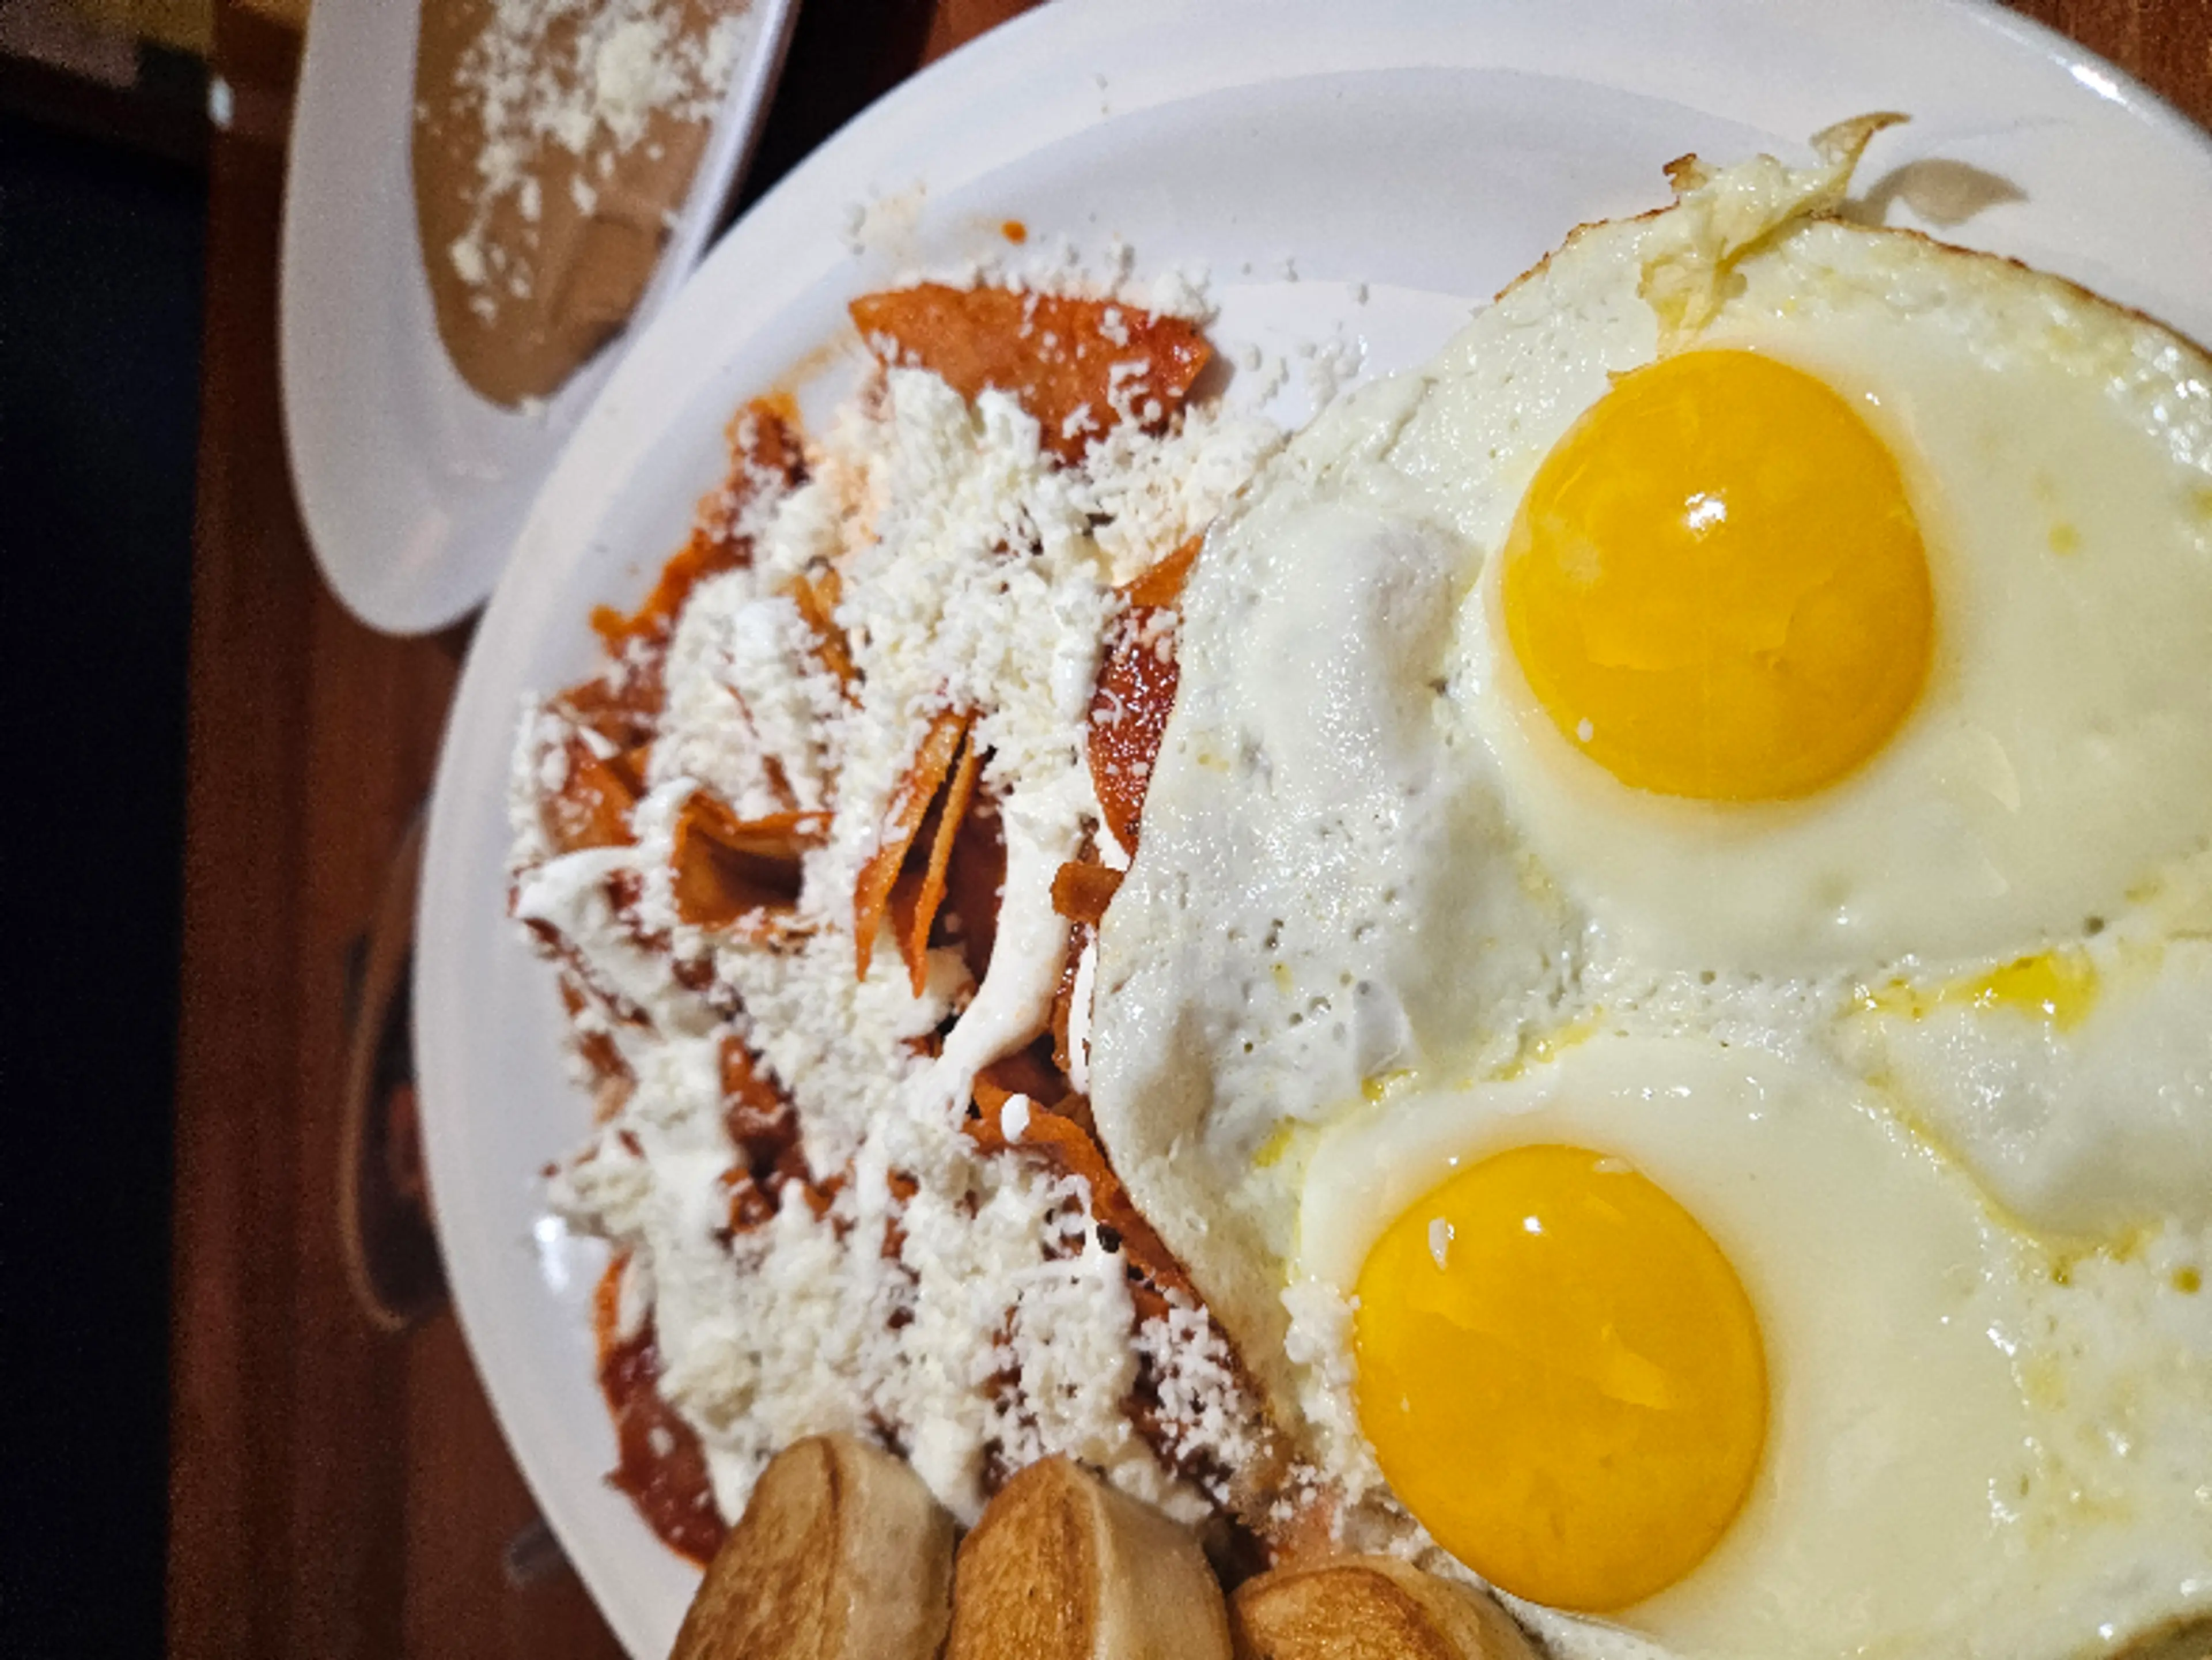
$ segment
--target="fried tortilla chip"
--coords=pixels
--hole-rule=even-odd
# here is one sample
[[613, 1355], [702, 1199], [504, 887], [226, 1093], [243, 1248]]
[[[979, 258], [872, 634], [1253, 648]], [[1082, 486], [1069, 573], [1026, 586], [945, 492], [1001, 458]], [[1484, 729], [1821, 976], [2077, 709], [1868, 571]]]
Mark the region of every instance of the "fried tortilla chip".
[[1080, 460], [1092, 440], [1127, 418], [1155, 428], [1173, 416], [1212, 354], [1195, 325], [1183, 319], [1157, 315], [1115, 302], [987, 288], [963, 289], [926, 283], [860, 297], [848, 307], [858, 330], [886, 365], [927, 368], [970, 400], [988, 386], [1009, 392], [1040, 423], [1043, 448], [1067, 464]]
[[674, 831], [672, 860], [675, 907], [683, 921], [702, 927], [725, 927], [759, 911], [787, 911], [795, 905], [801, 885], [801, 854], [821, 840], [826, 822], [819, 814], [786, 812], [752, 821], [740, 821], [727, 806], [705, 790], [695, 790], [679, 813]]
[[1182, 593], [1203, 544], [1203, 536], [1194, 536], [1127, 583], [1121, 592], [1132, 606], [1172, 607], [1179, 605]]
[[[876, 851], [863, 866], [854, 886], [854, 925], [857, 974], [865, 979], [872, 958], [875, 938], [881, 927], [908, 853], [931, 808], [946, 785], [964, 744], [971, 717], [967, 712], [946, 710], [935, 716], [923, 738], [904, 781], [893, 795]], [[942, 897], [942, 867], [938, 882]]]
[[727, 1531], [714, 1500], [702, 1445], [696, 1431], [664, 1397], [658, 1387], [663, 1365], [651, 1316], [626, 1335], [619, 1316], [627, 1256], [617, 1255], [594, 1289], [594, 1321], [599, 1383], [617, 1429], [620, 1459], [607, 1481], [630, 1497], [662, 1541], [696, 1563], [710, 1560]]
[[609, 605], [595, 608], [590, 622], [612, 655], [635, 640], [665, 641], [690, 593], [702, 580], [750, 562], [751, 542], [739, 527], [745, 505], [763, 489], [790, 488], [804, 477], [801, 441], [787, 402], [757, 398], [741, 410], [727, 429], [732, 465], [726, 483], [702, 502], [688, 543], [666, 562], [653, 591], [637, 611], [627, 615]]
[[572, 736], [562, 745], [566, 774], [559, 790], [544, 800], [539, 814], [547, 836], [556, 853], [566, 854], [586, 848], [624, 846], [635, 842], [629, 818], [641, 791], [621, 754], [603, 758], [582, 736]]
[[1138, 843], [1143, 804], [1179, 681], [1174, 630], [1182, 591], [1203, 544], [1194, 536], [1121, 589], [1129, 608], [1115, 630], [1103, 658], [1089, 721], [1087, 751], [1095, 790], [1109, 827], [1123, 848], [1134, 852]]
[[803, 574], [793, 578], [787, 591], [814, 637], [816, 654], [851, 695], [859, 677], [845, 635], [834, 619], [839, 586], [836, 573], [829, 570], [812, 581]]
[[1072, 861], [1063, 864], [1055, 873], [1051, 892], [1055, 913], [1075, 921], [1097, 927], [1121, 884], [1123, 873], [1096, 863]]
[[939, 817], [911, 915], [902, 927], [899, 938], [915, 996], [921, 995], [927, 982], [927, 951], [931, 931], [947, 891], [947, 873], [955, 842], [969, 809], [981, 766], [981, 756], [971, 731], [965, 734], [958, 759], [937, 807]]
[[[1048, 1103], [1023, 1089], [1007, 1087], [1009, 1074], [996, 1063], [978, 1074], [973, 1091], [976, 1113], [967, 1121], [967, 1133], [987, 1153], [1014, 1149], [1043, 1158], [1065, 1174], [1080, 1177], [1090, 1188], [1091, 1212], [1103, 1237], [1115, 1243], [1163, 1308], [1169, 1295], [1176, 1293], [1194, 1304], [1200, 1301], [1182, 1267], [1135, 1207], [1088, 1126], [1088, 1101], [1081, 1096], [1067, 1095]], [[1030, 1100], [1029, 1116], [1018, 1138], [1008, 1139], [1001, 1117], [1007, 1103], [1019, 1096]], [[1139, 1296], [1140, 1313], [1150, 1299]]]

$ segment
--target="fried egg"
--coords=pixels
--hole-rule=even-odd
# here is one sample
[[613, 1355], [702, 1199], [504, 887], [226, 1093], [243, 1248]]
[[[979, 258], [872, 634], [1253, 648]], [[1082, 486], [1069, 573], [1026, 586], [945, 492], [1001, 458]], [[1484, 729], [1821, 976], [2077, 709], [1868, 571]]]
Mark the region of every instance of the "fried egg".
[[[1114, 1163], [1362, 1526], [1381, 1515], [1520, 1595], [1565, 1654], [1610, 1652], [1596, 1614], [1680, 1655], [2101, 1653], [2212, 1608], [2212, 1300], [2199, 1294], [2212, 1189], [2212, 361], [2161, 327], [2009, 263], [1833, 218], [1875, 117], [1826, 134], [1821, 167], [1677, 165], [1673, 208], [1578, 231], [1419, 370], [1363, 388], [1299, 435], [1212, 534], [1184, 597], [1180, 692], [1147, 797], [1142, 842], [1101, 929], [1090, 1068], [1095, 1116]], [[1455, 1280], [1452, 1262], [1492, 1264], [1480, 1295]]]
[[[2069, 1653], [2097, 1651], [2101, 1625], [2132, 1632], [2188, 1606], [2212, 1606], [2212, 1517], [2200, 1465], [2109, 1440], [2112, 1372], [2137, 1379], [2136, 1408], [2174, 1428], [2212, 1402], [2188, 1346], [2212, 1332], [2185, 1276], [2148, 1284], [2159, 1309], [2103, 1353], [2069, 1342], [2087, 1297], [2050, 1247], [1996, 1218], [1971, 1177], [1901, 1128], [1878, 1098], [1833, 1068], [1694, 1037], [1639, 1038], [1605, 1029], [1504, 1082], [1402, 1077], [1320, 1138], [1307, 1161], [1292, 1281], [1326, 1287], [1352, 1307], [1358, 1417], [1386, 1478], [1438, 1543], [1498, 1587], [1550, 1608], [1598, 1611], [1683, 1656]], [[1563, 1651], [1597, 1639], [1581, 1622], [1545, 1622]]]
[[[1528, 844], [1631, 958], [1688, 967], [1798, 976], [1917, 958], [1970, 958], [2071, 936], [2212, 831], [2212, 362], [2169, 333], [2054, 280], [1986, 257], [1831, 220], [1790, 220], [1716, 258], [1710, 221], [1756, 190], [1750, 179], [1731, 198], [1581, 233], [1449, 347], [1422, 409], [1390, 453], [1394, 469], [1438, 482], [1438, 505], [1480, 563], [1455, 665], [1460, 700], [1497, 758]], [[1696, 311], [1671, 321], [1665, 297], [1709, 285]]]

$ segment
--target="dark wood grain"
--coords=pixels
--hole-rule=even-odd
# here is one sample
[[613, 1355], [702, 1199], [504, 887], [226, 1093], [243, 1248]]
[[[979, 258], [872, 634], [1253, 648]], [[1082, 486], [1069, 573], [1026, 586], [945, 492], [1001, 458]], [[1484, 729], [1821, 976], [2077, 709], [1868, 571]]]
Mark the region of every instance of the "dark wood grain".
[[2075, 40], [2124, 70], [2201, 125], [2212, 125], [2212, 4], [2204, 0], [2014, 0], [2014, 9]]
[[[257, 137], [219, 134], [212, 145], [199, 507], [194, 569], [185, 963], [177, 1124], [170, 1637], [179, 1660], [453, 1655], [585, 1660], [619, 1652], [572, 1575], [558, 1572], [523, 1590], [507, 1583], [502, 1553], [534, 1513], [447, 1316], [399, 1339], [379, 1335], [349, 1301], [335, 1224], [346, 949], [373, 909], [386, 859], [428, 785], [460, 642], [387, 640], [352, 623], [319, 583], [308, 555], [283, 457], [275, 358], [276, 229], [283, 158]], [[1024, 0], [868, 0], [879, 28], [867, 41], [833, 27], [836, 0], [808, 0], [793, 64], [761, 153], [769, 173], [788, 166], [874, 91], [1012, 14]], [[2199, 121], [2212, 121], [2212, 0], [2025, 0], [2021, 9], [2109, 57]], [[282, 34], [226, 5], [218, 21], [218, 67], [243, 89], [287, 94], [295, 48]]]
[[256, 1571], [285, 1552], [283, 1468], [267, 1440], [295, 1417], [282, 1314], [292, 1298], [297, 1147], [289, 1121], [296, 1104], [301, 1007], [294, 963], [307, 856], [304, 832], [309, 781], [301, 725], [311, 672], [305, 648], [316, 590], [285, 476], [273, 378], [275, 204], [282, 189], [282, 155], [217, 135], [211, 146], [202, 426], [193, 586], [175, 1203], [170, 1604], [173, 1645], [181, 1656], [276, 1653], [286, 1576]]

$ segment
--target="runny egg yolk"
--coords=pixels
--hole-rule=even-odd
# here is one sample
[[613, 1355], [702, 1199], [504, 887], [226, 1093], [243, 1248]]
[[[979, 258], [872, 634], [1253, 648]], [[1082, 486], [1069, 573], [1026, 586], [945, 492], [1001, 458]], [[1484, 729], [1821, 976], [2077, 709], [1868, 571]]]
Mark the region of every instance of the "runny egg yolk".
[[1659, 1187], [1619, 1159], [1577, 1147], [1540, 1144], [1500, 1152], [1458, 1172], [1403, 1213], [1373, 1246], [1358, 1278], [1355, 1329], [1359, 1420], [1395, 1493], [1443, 1548], [1500, 1589], [1559, 1608], [1594, 1612], [1626, 1608], [1678, 1580], [1709, 1554], [1743, 1505], [1766, 1436], [1767, 1388], [1762, 1339], [1749, 1301], [1729, 1262], [1697, 1221]]
[[1931, 581], [1920, 532], [1893, 456], [1844, 398], [1808, 374], [1747, 350], [1686, 351], [1625, 374], [1558, 443], [1538, 470], [1508, 537], [1502, 573], [1502, 609], [1513, 650], [1535, 696], [1567, 739], [1629, 786], [1673, 795], [1740, 803], [1802, 798], [1844, 777], [1879, 751], [1908, 715], [1928, 675], [1935, 635]]

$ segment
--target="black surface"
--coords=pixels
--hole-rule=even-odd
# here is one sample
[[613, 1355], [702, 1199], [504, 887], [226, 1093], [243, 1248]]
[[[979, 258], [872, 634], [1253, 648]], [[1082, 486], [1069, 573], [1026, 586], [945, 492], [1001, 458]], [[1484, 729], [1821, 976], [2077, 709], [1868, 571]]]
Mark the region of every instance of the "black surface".
[[908, 76], [920, 62], [933, 13], [929, 0], [805, 0], [798, 10], [780, 80], [739, 194], [737, 212], [748, 208], [849, 119]]
[[40, 131], [87, 138], [105, 152], [120, 149], [153, 161], [198, 170], [205, 166], [208, 142], [206, 69], [196, 58], [143, 46], [137, 53], [138, 85], [126, 88], [101, 85], [36, 60], [0, 56], [0, 121], [18, 120], [23, 131]]
[[9, 962], [0, 1031], [0, 1280], [6, 1385], [5, 1547], [0, 1547], [0, 1650], [11, 1656], [157, 1654], [161, 1650], [167, 1473], [169, 1202], [183, 806], [185, 660], [198, 371], [204, 186], [198, 171], [131, 148], [55, 131], [0, 115], [0, 570], [4, 570], [6, 747], [10, 759], [0, 850], [0, 946]]

